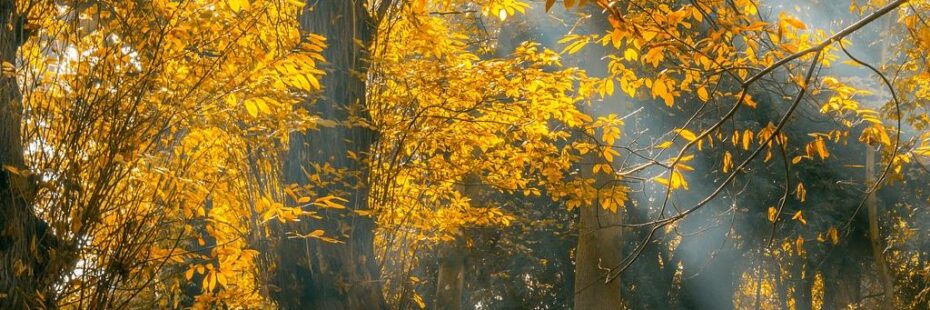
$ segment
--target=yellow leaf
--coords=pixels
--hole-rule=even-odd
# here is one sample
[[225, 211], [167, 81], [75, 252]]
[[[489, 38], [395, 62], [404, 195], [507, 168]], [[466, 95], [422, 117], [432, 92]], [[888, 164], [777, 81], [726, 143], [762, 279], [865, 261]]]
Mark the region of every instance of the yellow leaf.
[[260, 99], [256, 99], [255, 101], [259, 111], [265, 114], [271, 114], [270, 108], [268, 106], [265, 100]]
[[628, 61], [636, 61], [638, 58], [639, 57], [637, 51], [631, 48], [629, 48], [624, 51], [624, 59], [626, 59]]
[[804, 183], [799, 183], [796, 190], [796, 195], [797, 199], [801, 202], [804, 202], [806, 198], [806, 190], [803, 184]]
[[341, 202], [347, 202], [349, 201], [339, 197], [329, 195], [318, 199], [312, 204], [325, 208], [340, 209], [345, 209], [346, 207], [339, 203], [332, 201], [335, 200]]
[[754, 109], [757, 107], [757, 103], [753, 100], [752, 96], [747, 94], [744, 99], [744, 100], [743, 104], [753, 109]]
[[753, 134], [751, 130], [750, 129], [746, 129], [743, 134], [742, 141], [742, 146], [744, 150], [749, 150], [750, 145], [753, 139]]
[[652, 88], [652, 97], [654, 98], [658, 97], [662, 98], [666, 105], [670, 107], [673, 106], [674, 97], [669, 88], [665, 78], [660, 78], [656, 79], [653, 83]]
[[803, 30], [807, 29], [806, 25], [804, 23], [797, 19], [789, 15], [782, 13], [780, 17], [781, 17], [784, 22], [798, 29]]
[[248, 0], [228, 0], [227, 3], [231, 9], [235, 12], [239, 12], [244, 8], [248, 7], [249, 4]]
[[685, 129], [679, 129], [679, 135], [690, 142], [691, 141], [693, 141], [697, 139], [697, 137], [694, 133], [689, 130]]
[[224, 100], [228, 107], [234, 107], [238, 104], [238, 100], [235, 95], [235, 94], [230, 93], [224, 97]]
[[831, 227], [828, 231], [828, 233], [827, 234], [833, 244], [835, 245], [839, 243], [839, 234], [837, 228], [833, 227]]
[[603, 153], [604, 158], [609, 162], [612, 162], [613, 160], [613, 156], [619, 154], [617, 151], [612, 148], [608, 147], [605, 147], [602, 153]]
[[421, 308], [419, 309], [425, 309], [427, 305], [426, 304], [424, 300], [419, 294], [415, 293], [413, 293], [413, 299], [416, 304]]
[[724, 173], [728, 173], [729, 171], [733, 166], [732, 154], [728, 151], [727, 150], [724, 154], [723, 159], [723, 168], [722, 168]]
[[708, 92], [705, 87], [702, 86], [698, 88], [697, 91], [698, 96], [701, 101], [706, 102], [709, 100], [709, 96]]
[[211, 291], [212, 291], [215, 289], [217, 281], [216, 271], [214, 270], [215, 271], [211, 271], [208, 276], [209, 282], [208, 290]]
[[610, 40], [614, 47], [615, 48], [619, 49], [622, 44], [622, 40], [624, 36], [624, 32], [619, 29], [616, 29], [610, 33]]
[[647, 42], [651, 41], [658, 33], [657, 31], [649, 30], [643, 30], [641, 32], [643, 40]]
[[829, 157], [829, 153], [826, 148], [825, 141], [819, 138], [813, 142], [813, 149], [818, 156], [822, 159], [825, 159]]
[[804, 218], [801, 210], [798, 210], [794, 215], [792, 218], [792, 220], [796, 220], [800, 222], [805, 225], [807, 224], [807, 222]]
[[246, 100], [244, 104], [248, 114], [253, 117], [257, 117], [258, 115], [258, 108], [253, 100]]
[[673, 171], [670, 181], [670, 185], [674, 188], [682, 188], [686, 190], [688, 190], [689, 189], [688, 184], [681, 173], [676, 170], [677, 171]]
[[774, 223], [776, 221], [777, 213], [777, 209], [774, 207], [769, 207], [768, 210], [768, 219], [769, 221]]
[[668, 187], [669, 189], [674, 190], [681, 188], [688, 190], [688, 184], [681, 173], [676, 170], [672, 172], [670, 179], [666, 179], [661, 177], [656, 177], [655, 181]]

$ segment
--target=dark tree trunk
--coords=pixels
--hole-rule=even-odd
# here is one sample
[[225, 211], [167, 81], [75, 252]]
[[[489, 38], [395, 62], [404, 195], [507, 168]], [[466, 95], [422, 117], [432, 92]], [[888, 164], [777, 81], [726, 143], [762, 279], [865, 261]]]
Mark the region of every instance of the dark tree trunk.
[[21, 94], [16, 79], [9, 70], [11, 65], [15, 65], [18, 49], [28, 35], [24, 29], [25, 19], [18, 14], [15, 0], [0, 0], [0, 62], [6, 67], [0, 75], [0, 309], [51, 308], [54, 300], [50, 294], [51, 280], [46, 270], [49, 258], [49, 246], [48, 225], [37, 217], [31, 206], [34, 185], [25, 164], [21, 131], [21, 120], [23, 111]]
[[[372, 29], [371, 22], [363, 1], [333, 0], [310, 1], [300, 19], [301, 31], [326, 36], [328, 46], [323, 54], [327, 61], [327, 74], [322, 80], [323, 88], [322, 97], [307, 106], [310, 112], [325, 119], [336, 121], [339, 125], [291, 135], [289, 153], [285, 165], [284, 177], [287, 184], [314, 185], [316, 194], [320, 196], [333, 195], [347, 200], [345, 210], [328, 209], [320, 213], [322, 220], [308, 220], [283, 226], [279, 232], [281, 236], [277, 246], [278, 261], [274, 281], [277, 287], [271, 295], [282, 309], [381, 309], [386, 307], [381, 288], [379, 272], [373, 249], [373, 221], [371, 217], [357, 215], [354, 211], [368, 210], [368, 171], [365, 161], [351, 160], [347, 152], [353, 152], [361, 157], [367, 155], [374, 140], [374, 132], [358, 124], [358, 119], [370, 120], [365, 106], [367, 48], [371, 41]], [[283, 237], [289, 232], [308, 233], [319, 228], [345, 242], [338, 244], [312, 239], [295, 239]], [[342, 181], [321, 187], [311, 182], [308, 173], [329, 181], [338, 176]], [[326, 174], [322, 167], [327, 164], [339, 172]]]
[[795, 278], [798, 284], [795, 288], [795, 302], [797, 310], [809, 310], [813, 309], [813, 296], [812, 292], [814, 280], [813, 270], [810, 269], [806, 263], [802, 263], [802, 266], [796, 267]]
[[845, 247], [841, 247], [836, 249], [829, 259], [825, 262], [824, 283], [824, 309], [846, 309], [851, 305], [855, 305], [860, 299], [860, 291], [862, 271], [860, 267], [860, 259], [864, 260], [864, 257], [855, 258], [854, 254]]
[[439, 260], [440, 264], [438, 273], [435, 305], [435, 309], [452, 310], [458, 310], [462, 309], [462, 297], [464, 285], [464, 280], [465, 254], [459, 242], [442, 246]]

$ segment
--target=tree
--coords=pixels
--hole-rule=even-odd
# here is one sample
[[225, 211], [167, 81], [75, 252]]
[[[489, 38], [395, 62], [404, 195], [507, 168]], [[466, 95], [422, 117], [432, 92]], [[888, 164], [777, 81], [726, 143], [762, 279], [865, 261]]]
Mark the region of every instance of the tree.
[[[323, 212], [324, 220], [321, 227], [309, 227], [303, 223], [286, 225], [278, 232], [282, 235], [294, 230], [306, 233], [319, 229], [336, 235], [344, 244], [316, 239], [290, 239], [283, 236], [278, 240], [275, 285], [279, 288], [273, 295], [280, 307], [288, 309], [318, 308], [323, 309], [378, 309], [386, 307], [381, 291], [380, 278], [373, 247], [374, 221], [366, 212], [370, 212], [367, 158], [375, 138], [366, 104], [368, 48], [372, 41], [374, 23], [362, 1], [324, 1], [308, 4], [300, 19], [302, 31], [323, 35], [331, 43], [322, 53], [327, 60], [329, 72], [321, 82], [324, 87], [320, 98], [306, 107], [310, 113], [335, 124], [317, 131], [296, 133], [291, 136], [288, 157], [285, 162], [284, 177], [285, 182], [313, 188], [320, 197], [335, 196], [346, 202], [346, 206]], [[342, 177], [322, 184], [313, 182], [313, 178], [331, 178], [336, 176]]]
[[[927, 213], [930, 145], [928, 50], [930, 46], [930, 0], [820, 1], [680, 0], [412, 0], [295, 1], [291, 0], [77, 1], [0, 0], [0, 308], [283, 308], [287, 309], [558, 308], [711, 309], [922, 308], [929, 306]], [[884, 46], [865, 44], [880, 37]]]
[[[261, 299], [255, 291], [255, 253], [244, 238], [262, 226], [246, 221], [251, 213], [250, 176], [266, 172], [246, 166], [246, 140], [253, 147], [275, 153], [276, 132], [316, 125], [313, 119], [290, 112], [292, 104], [314, 88], [316, 51], [321, 43], [315, 39], [300, 45], [295, 23], [281, 23], [281, 16], [296, 15], [296, 5], [274, 1], [233, 2], [91, 2], [3, 1], [5, 51], [3, 65], [4, 99], [2, 113], [4, 121], [4, 190], [13, 190], [4, 200], [4, 250], [2, 306], [8, 308], [69, 306], [103, 308], [181, 304], [180, 281], [190, 281], [194, 273], [203, 274], [199, 303], [254, 304]], [[217, 245], [205, 249], [204, 239], [219, 240]], [[256, 161], [268, 164], [268, 157]]]

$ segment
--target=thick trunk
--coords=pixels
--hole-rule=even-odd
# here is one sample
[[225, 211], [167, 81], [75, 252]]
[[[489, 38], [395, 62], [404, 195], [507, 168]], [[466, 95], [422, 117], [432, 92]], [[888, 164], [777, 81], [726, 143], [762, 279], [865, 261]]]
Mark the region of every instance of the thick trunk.
[[[277, 288], [272, 295], [282, 309], [378, 309], [385, 308], [373, 246], [373, 219], [353, 211], [368, 211], [368, 170], [364, 161], [350, 159], [349, 151], [365, 158], [374, 140], [373, 132], [358, 124], [358, 119], [371, 120], [365, 109], [366, 50], [371, 38], [371, 24], [363, 1], [325, 0], [309, 2], [307, 9], [300, 18], [302, 31], [326, 36], [328, 45], [323, 54], [327, 61], [327, 74], [322, 81], [324, 89], [321, 97], [307, 107], [312, 113], [340, 124], [334, 127], [322, 127], [318, 130], [291, 135], [290, 150], [285, 165], [284, 177], [287, 184], [312, 185], [318, 196], [332, 195], [346, 199], [345, 210], [328, 209], [321, 211], [322, 221], [311, 220], [287, 225], [280, 230], [282, 236], [277, 245], [278, 264], [274, 278]], [[286, 233], [295, 231], [305, 234], [320, 228], [328, 234], [342, 240], [344, 244], [329, 243], [314, 239], [294, 239], [283, 237]], [[312, 182], [308, 175], [316, 175], [324, 181], [332, 181], [337, 177], [342, 178], [337, 183], [321, 186]], [[336, 173], [326, 173], [325, 165], [336, 169]]]
[[465, 264], [464, 253], [459, 243], [442, 246], [440, 263], [437, 280], [437, 289], [435, 304], [435, 309], [448, 310], [458, 310], [462, 309], [462, 296], [464, 284], [464, 268]]
[[839, 253], [836, 261], [827, 261], [827, 268], [824, 275], [824, 295], [823, 304], [824, 309], [846, 309], [855, 304], [860, 300], [861, 275], [862, 271], [857, 260], [848, 258], [852, 254], [844, 253]]
[[18, 49], [27, 35], [23, 27], [25, 18], [18, 15], [14, 0], [0, 0], [0, 62], [6, 67], [0, 75], [0, 309], [13, 309], [50, 307], [54, 299], [49, 296], [50, 279], [46, 271], [48, 256], [49, 239], [47, 225], [35, 215], [30, 203], [34, 187], [28, 174], [24, 158], [21, 131], [22, 104], [20, 91], [16, 79], [9, 70], [11, 65], [15, 65]]
[[[448, 244], [442, 245], [440, 248], [439, 269], [437, 279], [437, 283], [435, 305], [435, 309], [448, 310], [458, 310], [462, 309], [462, 296], [464, 289], [465, 253], [464, 242], [460, 239]], [[478, 194], [480, 178], [475, 175], [467, 175], [460, 183], [457, 188], [462, 195], [470, 199], [472, 204], [480, 203], [480, 199]]]
[[[623, 259], [621, 251], [622, 245], [622, 228], [616, 225], [621, 223], [621, 214], [602, 209], [596, 205], [582, 206], [580, 212], [578, 230], [579, 237], [575, 255], [575, 284], [574, 309], [622, 309], [621, 290], [620, 277], [606, 283], [607, 270], [618, 266]], [[582, 165], [582, 177], [592, 177], [592, 165]], [[593, 155], [587, 158], [593, 161]], [[602, 182], [597, 182], [596, 186], [600, 186]]]

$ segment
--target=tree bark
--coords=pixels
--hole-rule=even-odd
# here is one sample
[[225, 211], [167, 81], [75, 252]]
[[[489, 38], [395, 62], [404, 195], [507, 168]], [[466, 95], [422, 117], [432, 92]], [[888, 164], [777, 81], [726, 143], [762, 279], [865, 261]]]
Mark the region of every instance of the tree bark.
[[824, 294], [823, 305], [824, 309], [846, 309], [851, 305], [857, 304], [860, 299], [860, 295], [861, 277], [862, 271], [859, 267], [859, 262], [854, 258], [849, 258], [854, 254], [844, 251], [837, 254], [838, 257], [827, 261], [826, 269], [824, 275]]
[[[615, 225], [621, 223], [621, 213], [600, 209], [596, 202], [593, 206], [581, 206], [580, 211], [578, 232], [579, 236], [575, 256], [575, 284], [574, 309], [622, 309], [621, 284], [619, 277], [606, 283], [607, 273], [610, 268], [618, 267], [623, 258], [621, 251], [622, 245], [622, 228]], [[581, 175], [586, 178], [592, 177], [592, 165], [581, 165]], [[599, 179], [595, 187], [599, 186], [605, 181]], [[594, 156], [588, 156], [588, 160], [594, 161]]]
[[[446, 310], [458, 310], [462, 309], [462, 296], [464, 289], [465, 254], [464, 243], [461, 236], [450, 244], [445, 244], [440, 247], [439, 269], [437, 279], [435, 309]], [[457, 187], [460, 193], [465, 197], [469, 198], [473, 204], [479, 202], [479, 197], [478, 193], [480, 178], [475, 175], [467, 175]]]
[[17, 13], [16, 0], [0, 0], [0, 61], [6, 68], [0, 75], [0, 309], [46, 308], [53, 307], [54, 298], [49, 297], [51, 280], [46, 271], [49, 258], [50, 234], [47, 224], [36, 216], [31, 204], [34, 189], [34, 185], [25, 164], [21, 131], [21, 122], [23, 110], [20, 90], [15, 76], [8, 71], [10, 66], [15, 66], [19, 47], [28, 36], [25, 26], [25, 18]]
[[[371, 121], [365, 108], [367, 47], [370, 43], [373, 29], [363, 0], [322, 0], [308, 2], [308, 6], [300, 18], [300, 25], [303, 32], [326, 36], [328, 47], [322, 52], [327, 62], [327, 73], [322, 82], [324, 88], [321, 97], [307, 106], [309, 112], [328, 120], [337, 121], [338, 125], [291, 135], [288, 156], [285, 162], [284, 175], [285, 184], [314, 185], [309, 175], [315, 175], [325, 180], [337, 176], [343, 179], [335, 184], [313, 188], [319, 196], [333, 195], [347, 200], [345, 210], [324, 209], [319, 213], [324, 219], [292, 223], [280, 228], [281, 237], [277, 245], [277, 265], [274, 281], [277, 287], [271, 295], [282, 309], [382, 309], [386, 307], [381, 288], [379, 272], [373, 249], [373, 218], [353, 212], [370, 210], [367, 160], [349, 160], [350, 151], [363, 158], [368, 154], [374, 139], [374, 132], [359, 124], [358, 120]], [[312, 239], [291, 238], [283, 237], [290, 232], [308, 233], [319, 228], [345, 242], [338, 244]], [[337, 173], [325, 173], [325, 164], [336, 169]]]
[[464, 285], [464, 267], [465, 265], [464, 252], [459, 243], [459, 241], [454, 244], [444, 245], [441, 249], [439, 270], [437, 280], [437, 289], [435, 304], [435, 309], [448, 310], [458, 310], [462, 309], [462, 297]]
[[[876, 269], [878, 272], [880, 284], [883, 290], [882, 309], [889, 309], [893, 308], [894, 302], [894, 293], [893, 281], [890, 275], [884, 258], [883, 249], [878, 218], [878, 208], [876, 198], [876, 193], [871, 193], [866, 201], [869, 229], [869, 237], [872, 254]], [[873, 147], [866, 145], [866, 184], [867, 188], [871, 188], [876, 182], [875, 178], [876, 172], [875, 166], [876, 156], [876, 151]]]
[[803, 263], [799, 266], [795, 267], [795, 272], [794, 276], [798, 284], [795, 288], [795, 309], [800, 310], [809, 310], [813, 309], [813, 296], [812, 292], [814, 280], [814, 271], [807, 263]]
[[[870, 194], [866, 201], [869, 227], [869, 236], [873, 257], [883, 291], [882, 308], [891, 310], [894, 306], [894, 283], [883, 254], [884, 250], [880, 233], [878, 207], [876, 193]], [[866, 144], [866, 187], [870, 188], [875, 185], [877, 181], [876, 160], [877, 150]], [[888, 60], [890, 42], [886, 39], [883, 40], [883, 45], [881, 51], [881, 65], [884, 66]], [[886, 18], [882, 23], [882, 33], [888, 33], [890, 26], [889, 22], [892, 18]]]

